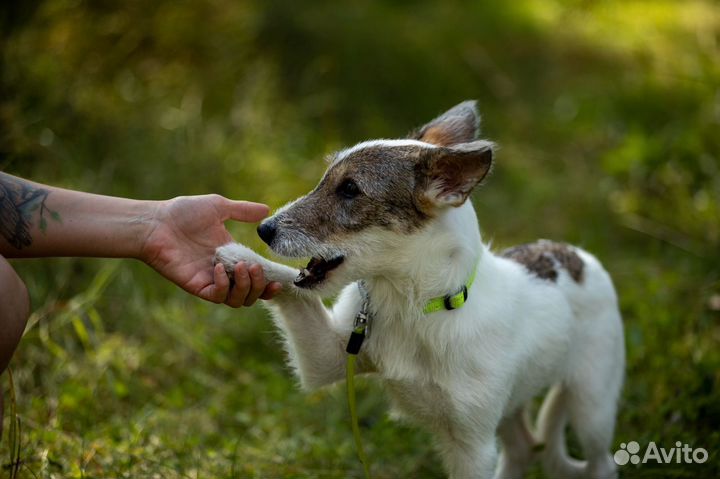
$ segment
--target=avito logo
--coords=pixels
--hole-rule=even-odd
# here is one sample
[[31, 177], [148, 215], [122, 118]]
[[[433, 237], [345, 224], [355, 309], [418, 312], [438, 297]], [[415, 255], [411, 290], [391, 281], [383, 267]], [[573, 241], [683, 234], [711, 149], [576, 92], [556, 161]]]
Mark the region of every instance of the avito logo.
[[619, 450], [615, 452], [613, 458], [617, 465], [636, 464], [652, 462], [661, 464], [678, 463], [690, 464], [694, 463], [701, 464], [706, 462], [709, 456], [708, 452], [703, 448], [691, 448], [688, 444], [683, 444], [679, 441], [675, 443], [675, 447], [666, 450], [666, 449], [657, 446], [655, 442], [650, 442], [641, 457], [640, 453], [640, 444], [634, 440], [628, 443], [622, 443]]

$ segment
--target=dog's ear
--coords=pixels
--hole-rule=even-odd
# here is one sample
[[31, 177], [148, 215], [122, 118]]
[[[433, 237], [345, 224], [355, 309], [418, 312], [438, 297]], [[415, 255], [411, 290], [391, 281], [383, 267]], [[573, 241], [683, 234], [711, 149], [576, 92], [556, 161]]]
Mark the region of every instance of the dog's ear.
[[490, 170], [493, 162], [493, 152], [494, 144], [488, 141], [481, 140], [473, 142], [458, 144], [449, 148], [427, 149], [426, 157], [418, 165], [418, 190], [420, 208], [429, 212], [435, 208], [450, 206], [456, 207], [462, 205], [467, 199], [474, 187], [484, 179]]
[[460, 103], [410, 135], [411, 138], [436, 145], [449, 147], [455, 145], [474, 141], [478, 138], [480, 122], [480, 118], [477, 108], [476, 101], [473, 100]]

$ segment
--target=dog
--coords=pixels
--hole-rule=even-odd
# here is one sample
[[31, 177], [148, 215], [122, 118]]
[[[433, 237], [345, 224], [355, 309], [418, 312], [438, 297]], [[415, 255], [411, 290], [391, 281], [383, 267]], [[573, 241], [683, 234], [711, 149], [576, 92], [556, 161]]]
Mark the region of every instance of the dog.
[[[617, 474], [610, 450], [623, 377], [625, 357], [622, 321], [612, 281], [597, 259], [586, 251], [570, 245], [544, 240], [495, 253], [482, 240], [470, 194], [492, 169], [495, 144], [478, 138], [480, 119], [473, 100], [459, 104], [404, 139], [366, 141], [330, 156], [328, 169], [314, 190], [278, 210], [258, 227], [259, 235], [277, 255], [312, 258], [302, 271], [268, 260], [240, 244], [221, 245], [214, 258], [230, 273], [237, 261], [262, 265], [266, 279], [283, 283], [283, 291], [268, 305], [284, 338], [290, 362], [305, 389], [314, 389], [345, 378], [346, 344], [355, 328], [359, 311], [370, 318], [366, 339], [357, 358], [358, 373], [374, 373], [382, 379], [397, 411], [433, 432], [446, 470], [452, 478], [520, 478], [537, 455], [549, 477], [614, 478]], [[569, 424], [580, 442], [585, 460], [569, 457], [565, 443], [565, 427]], [[537, 427], [530, 427], [528, 411], [532, 398], [549, 389], [538, 414]], [[320, 298], [339, 295], [332, 308], [326, 308]]]

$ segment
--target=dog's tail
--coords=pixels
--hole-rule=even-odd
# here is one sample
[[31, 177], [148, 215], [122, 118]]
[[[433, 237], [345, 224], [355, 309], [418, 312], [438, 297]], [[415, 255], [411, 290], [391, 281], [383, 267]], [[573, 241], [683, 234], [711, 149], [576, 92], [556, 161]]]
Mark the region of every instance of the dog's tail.
[[566, 391], [562, 385], [556, 385], [548, 393], [538, 414], [537, 439], [544, 446], [542, 454], [543, 465], [545, 472], [549, 477], [576, 478], [583, 476], [586, 468], [586, 462], [574, 459], [569, 456], [566, 449], [565, 430], [568, 420], [566, 402]]

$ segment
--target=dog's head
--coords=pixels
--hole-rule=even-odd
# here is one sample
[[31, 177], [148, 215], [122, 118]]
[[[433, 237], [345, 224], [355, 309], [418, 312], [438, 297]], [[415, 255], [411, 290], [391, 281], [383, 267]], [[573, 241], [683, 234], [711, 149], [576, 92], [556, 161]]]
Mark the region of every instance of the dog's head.
[[477, 139], [480, 120], [474, 101], [466, 101], [456, 106], [421, 128], [408, 139], [366, 141], [329, 157], [330, 166], [314, 190], [282, 208], [258, 227], [259, 236], [278, 254], [290, 257], [313, 257], [295, 281], [298, 287], [313, 288], [332, 282], [338, 285], [362, 278], [381, 269], [383, 265], [378, 263], [392, 261], [393, 248], [402, 248], [408, 237], [420, 231], [449, 208], [457, 207], [465, 203], [471, 191], [488, 173], [492, 165], [493, 143]]

